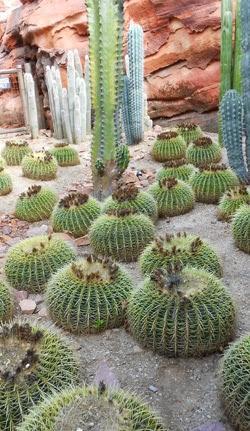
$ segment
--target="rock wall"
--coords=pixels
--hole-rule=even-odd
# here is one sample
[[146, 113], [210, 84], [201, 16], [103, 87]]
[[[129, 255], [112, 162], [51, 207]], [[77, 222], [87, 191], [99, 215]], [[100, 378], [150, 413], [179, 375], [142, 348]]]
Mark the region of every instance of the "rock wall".
[[[125, 24], [127, 29], [130, 18], [143, 25], [145, 41], [145, 80], [149, 102], [150, 115], [154, 120], [165, 119], [175, 119], [185, 115], [202, 118], [201, 114], [216, 111], [218, 104], [219, 82], [220, 17], [220, 0], [125, 0]], [[83, 0], [21, 0], [21, 5], [12, 11], [7, 21], [5, 32], [2, 38], [0, 58], [0, 68], [6, 67], [25, 61], [33, 61], [36, 65], [37, 72], [43, 89], [43, 66], [53, 61], [57, 61], [63, 68], [65, 63], [65, 51], [71, 48], [78, 48], [83, 59], [88, 47], [88, 36], [86, 10]]]

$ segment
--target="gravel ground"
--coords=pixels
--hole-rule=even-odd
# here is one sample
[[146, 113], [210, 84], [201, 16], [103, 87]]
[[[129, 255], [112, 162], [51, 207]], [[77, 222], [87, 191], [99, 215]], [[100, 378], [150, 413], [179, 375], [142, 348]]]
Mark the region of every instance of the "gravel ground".
[[[124, 329], [115, 329], [102, 334], [80, 337], [72, 337], [79, 347], [82, 365], [88, 382], [93, 382], [97, 369], [104, 360], [118, 379], [122, 388], [130, 389], [151, 405], [163, 419], [164, 423], [170, 431], [189, 431], [196, 427], [212, 421], [223, 421], [226, 431], [232, 430], [224, 415], [219, 398], [218, 381], [218, 368], [222, 354], [216, 354], [200, 359], [169, 359], [154, 354], [139, 347]], [[168, 220], [162, 220], [157, 223], [157, 232], [161, 233], [183, 231], [197, 234], [212, 244], [220, 256], [224, 267], [224, 281], [234, 298], [238, 309], [237, 337], [250, 330], [250, 282], [250, 257], [237, 249], [233, 243], [230, 225], [216, 220], [216, 206], [196, 204], [194, 210], [188, 214]], [[74, 189], [76, 183], [90, 183], [89, 159], [89, 143], [79, 147], [82, 165], [70, 168], [59, 168], [58, 180], [48, 183], [62, 194], [71, 184]], [[0, 215], [14, 211], [16, 196], [34, 182], [24, 178], [19, 167], [9, 167], [7, 171], [11, 174], [14, 184], [14, 189], [12, 193], [5, 197], [0, 198]], [[159, 164], [153, 162], [148, 152], [154, 138], [154, 132], [148, 134], [146, 142], [137, 147], [131, 149], [132, 158], [131, 166], [137, 169], [145, 169], [153, 171], [159, 168]], [[142, 279], [137, 263], [124, 265], [130, 273], [136, 288]], [[36, 149], [50, 146], [53, 140], [42, 136], [39, 141], [32, 145]], [[86, 252], [86, 247], [81, 247], [79, 252]], [[0, 149], [4, 143], [0, 141]], [[0, 259], [1, 266], [4, 259]], [[38, 222], [35, 226], [41, 226]]]

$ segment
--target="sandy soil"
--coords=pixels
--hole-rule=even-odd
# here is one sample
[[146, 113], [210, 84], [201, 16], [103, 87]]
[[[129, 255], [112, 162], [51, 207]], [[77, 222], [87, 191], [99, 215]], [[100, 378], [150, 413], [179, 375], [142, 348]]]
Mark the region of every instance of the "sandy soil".
[[[117, 377], [122, 388], [130, 389], [146, 400], [159, 414], [170, 431], [187, 431], [208, 422], [221, 421], [225, 424], [225, 431], [231, 430], [230, 426], [224, 416], [219, 398], [218, 383], [218, 366], [222, 355], [216, 354], [200, 359], [181, 360], [177, 359], [168, 359], [139, 348], [130, 335], [126, 333], [124, 329], [115, 329], [102, 334], [83, 337], [70, 337], [75, 340], [79, 348], [82, 364], [86, 374], [88, 382], [93, 382], [94, 376], [100, 363], [104, 360]], [[234, 245], [229, 224], [216, 221], [216, 206], [196, 204], [195, 209], [187, 215], [176, 217], [170, 220], [160, 220], [157, 224], [157, 232], [176, 232], [180, 230], [197, 234], [211, 243], [219, 254], [223, 263], [224, 271], [224, 281], [234, 298], [238, 309], [237, 337], [250, 330], [250, 264], [250, 257], [237, 249]], [[48, 183], [62, 194], [73, 182], [90, 182], [88, 143], [78, 148], [81, 156], [81, 166], [70, 168], [60, 168], [57, 181], [52, 181]], [[14, 182], [14, 190], [10, 195], [0, 198], [0, 215], [12, 212], [14, 208], [17, 195], [33, 182], [24, 178], [19, 167], [7, 168]], [[145, 168], [151, 170], [159, 169], [160, 165], [152, 161], [149, 154], [149, 150], [155, 135], [149, 132], [147, 141], [139, 146], [131, 149], [132, 160], [130, 165], [137, 169]], [[142, 280], [137, 263], [125, 265], [133, 279], [136, 287]], [[36, 143], [31, 145], [36, 149], [50, 146], [53, 140], [43, 137]], [[152, 385], [157, 388], [157, 392], [153, 392], [148, 388]], [[86, 252], [86, 247], [80, 247], [79, 253]], [[1, 266], [4, 259], [0, 259]]]

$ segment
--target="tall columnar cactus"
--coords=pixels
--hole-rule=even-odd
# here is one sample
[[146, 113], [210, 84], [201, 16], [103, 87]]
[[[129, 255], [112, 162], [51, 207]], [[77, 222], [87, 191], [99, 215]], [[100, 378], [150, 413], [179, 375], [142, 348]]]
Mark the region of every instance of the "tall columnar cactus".
[[33, 140], [34, 139], [38, 138], [39, 132], [38, 116], [36, 99], [35, 92], [35, 86], [33, 77], [31, 73], [25, 73], [24, 76], [25, 87], [27, 100], [28, 110], [29, 124], [31, 132], [31, 136]]
[[221, 89], [220, 87], [221, 99], [226, 92], [232, 88], [232, 71], [233, 49], [233, 21], [232, 4], [232, 0], [222, 0], [221, 5], [221, 19], [222, 23], [221, 40]]
[[87, 103], [86, 112], [86, 131], [87, 135], [90, 135], [91, 133], [91, 96], [90, 77], [90, 70], [89, 57], [87, 54], [85, 57], [85, 74], [86, 94]]
[[123, 116], [124, 126], [127, 142], [129, 145], [138, 143], [143, 140], [144, 134], [144, 120], [145, 116], [144, 91], [144, 54], [143, 31], [141, 26], [131, 21], [128, 34], [128, 55], [127, 60], [128, 72], [127, 81], [125, 77], [125, 82], [123, 100]]
[[121, 16], [122, 12], [122, 0], [87, 0], [88, 17], [90, 38], [90, 58], [91, 86], [92, 104], [95, 116], [94, 128], [92, 146], [92, 171], [96, 194], [99, 199], [111, 193], [111, 189], [112, 179], [117, 175], [116, 168], [116, 147], [119, 142], [119, 109], [121, 86], [121, 81], [119, 75], [121, 67], [121, 56], [122, 20]]

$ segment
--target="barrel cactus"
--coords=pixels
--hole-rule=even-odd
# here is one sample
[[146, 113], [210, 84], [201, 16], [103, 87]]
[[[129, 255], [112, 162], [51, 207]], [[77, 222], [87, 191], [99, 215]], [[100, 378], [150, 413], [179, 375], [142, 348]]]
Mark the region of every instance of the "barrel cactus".
[[149, 191], [157, 202], [158, 212], [159, 217], [171, 217], [187, 213], [194, 207], [194, 194], [189, 184], [175, 178], [166, 178], [159, 181], [150, 186]]
[[121, 144], [117, 146], [116, 151], [116, 163], [117, 169], [121, 175], [127, 168], [129, 164], [130, 159], [130, 155], [128, 146], [124, 144]]
[[221, 153], [221, 149], [220, 145], [212, 141], [212, 139], [208, 137], [202, 137], [192, 142], [189, 146], [186, 153], [188, 162], [198, 167], [206, 167], [212, 163], [216, 163], [220, 161], [222, 156]]
[[58, 199], [57, 194], [51, 189], [37, 185], [33, 185], [25, 192], [21, 193], [16, 203], [15, 211], [15, 215], [18, 219], [33, 222], [49, 218], [56, 203]]
[[160, 180], [173, 177], [183, 181], [188, 181], [191, 175], [195, 172], [195, 168], [190, 164], [189, 165], [185, 157], [181, 159], [168, 161], [164, 163], [163, 167], [159, 170], [156, 176], [156, 180]]
[[225, 410], [235, 429], [242, 431], [249, 431], [250, 427], [249, 405], [250, 401], [250, 333], [241, 338], [228, 349], [225, 354], [222, 362], [221, 371], [221, 384], [222, 396]]
[[186, 144], [183, 138], [176, 132], [172, 131], [169, 132], [165, 132], [158, 135], [156, 140], [153, 145], [152, 151], [152, 155], [155, 160], [161, 162], [165, 162], [171, 160], [181, 159], [181, 158], [185, 157], [186, 151]]
[[70, 331], [78, 333], [92, 333], [99, 332], [108, 328], [120, 327], [123, 324], [125, 316], [125, 304], [132, 289], [132, 283], [130, 278], [124, 270], [107, 258], [102, 259], [91, 255], [87, 255], [74, 262], [69, 264], [61, 269], [51, 278], [46, 291], [46, 298], [50, 315], [54, 322], [63, 328]]
[[22, 161], [22, 167], [23, 175], [28, 178], [36, 180], [48, 181], [56, 178], [57, 171], [58, 165], [56, 159], [47, 151], [40, 151], [24, 157]]
[[172, 357], [200, 356], [221, 350], [233, 338], [235, 327], [235, 307], [229, 294], [219, 279], [204, 270], [186, 267], [181, 272], [178, 264], [169, 267], [168, 271], [160, 269], [151, 274], [138, 289], [132, 293], [128, 307], [128, 324], [132, 334], [142, 345], [162, 354]]
[[76, 253], [69, 243], [55, 236], [45, 236], [37, 236], [26, 239], [11, 247], [7, 254], [5, 265], [5, 274], [7, 279], [11, 286], [19, 290], [23, 289], [31, 292], [39, 292], [44, 290], [45, 286], [52, 274], [67, 263], [68, 263], [75, 259]]
[[242, 205], [236, 212], [234, 216], [232, 225], [232, 229], [234, 240], [238, 248], [246, 253], [250, 254], [250, 205]]
[[176, 234], [166, 234], [165, 237], [158, 237], [152, 243], [147, 246], [141, 255], [139, 261], [141, 270], [144, 275], [149, 275], [157, 269], [163, 268], [167, 269], [170, 264], [176, 264], [179, 260], [184, 266], [188, 265], [198, 269], [202, 269], [213, 274], [218, 277], [222, 277], [222, 268], [220, 260], [212, 247], [198, 236], [184, 232], [179, 232]]
[[4, 168], [0, 168], [0, 196], [3, 196], [9, 194], [12, 190], [13, 187], [12, 182], [10, 175], [6, 172], [5, 172]]
[[38, 406], [28, 415], [23, 423], [18, 427], [17, 431], [42, 431], [81, 430], [86, 431], [91, 429], [95, 430], [122, 431], [166, 431], [158, 419], [149, 409], [145, 404], [143, 404], [134, 397], [122, 391], [107, 390], [105, 384], [100, 383], [99, 387], [92, 387], [74, 388], [67, 390], [48, 398]]
[[6, 162], [8, 166], [15, 166], [20, 165], [25, 155], [26, 156], [32, 154], [32, 150], [29, 146], [28, 142], [24, 141], [12, 140], [8, 141], [6, 141], [5, 146], [5, 147], [2, 152], [2, 155]]
[[26, 321], [15, 321], [10, 324], [5, 324], [0, 327], [0, 345], [1, 349], [0, 362], [0, 429], [4, 431], [12, 431], [16, 430], [16, 425], [22, 421], [24, 415], [28, 413], [30, 409], [46, 395], [52, 393], [55, 389], [59, 390], [72, 385], [78, 381], [78, 363], [67, 341], [58, 333], [48, 327], [29, 323]]
[[110, 210], [114, 210], [114, 211], [133, 208], [135, 212], [144, 214], [150, 217], [154, 222], [156, 219], [158, 214], [157, 207], [156, 203], [154, 199], [149, 193], [139, 190], [135, 183], [127, 184], [120, 180], [117, 184], [112, 196], [108, 197], [104, 203], [102, 209], [102, 211], [106, 213]]
[[2, 169], [6, 167], [6, 163], [4, 158], [0, 156], [0, 169]]
[[55, 144], [53, 149], [49, 150], [52, 155], [57, 161], [58, 165], [63, 167], [79, 165], [80, 163], [80, 159], [77, 150], [76, 150], [66, 143], [59, 143]]
[[182, 123], [178, 124], [177, 128], [177, 132], [182, 136], [187, 144], [188, 145], [192, 142], [202, 137], [203, 135], [202, 131], [199, 125], [189, 122], [191, 123]]
[[194, 191], [197, 201], [205, 203], [209, 203], [213, 204], [218, 203], [225, 191], [239, 184], [239, 180], [234, 172], [224, 164], [218, 165], [212, 164], [205, 168], [200, 168], [199, 171], [193, 174], [190, 179], [190, 183]]
[[90, 229], [90, 242], [95, 254], [99, 255], [110, 256], [119, 261], [135, 261], [146, 246], [153, 240], [154, 234], [154, 226], [150, 218], [142, 214], [137, 214], [131, 208], [117, 211], [111, 210], [106, 214], [100, 216], [93, 224]]
[[10, 320], [13, 314], [13, 301], [10, 289], [6, 284], [0, 281], [0, 322]]
[[237, 210], [242, 205], [246, 204], [250, 204], [250, 192], [245, 185], [240, 185], [226, 191], [220, 200], [218, 208], [218, 219], [223, 220], [230, 221], [233, 216]]
[[54, 209], [52, 215], [52, 225], [54, 232], [65, 232], [69, 233], [75, 237], [83, 236], [87, 234], [90, 226], [95, 219], [100, 215], [101, 211], [101, 206], [99, 202], [95, 199], [85, 194], [78, 192], [72, 192], [65, 197], [61, 199]]

